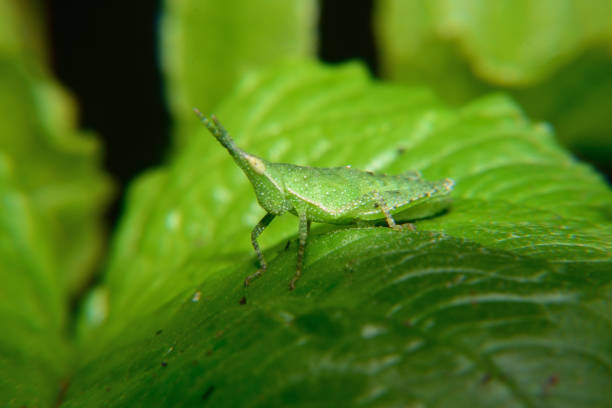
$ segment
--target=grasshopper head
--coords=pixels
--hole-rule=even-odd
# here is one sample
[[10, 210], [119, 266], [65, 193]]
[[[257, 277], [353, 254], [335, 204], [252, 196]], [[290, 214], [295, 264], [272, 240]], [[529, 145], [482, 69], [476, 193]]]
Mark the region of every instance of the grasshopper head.
[[258, 201], [263, 208], [272, 213], [279, 214], [288, 210], [288, 203], [284, 197], [284, 187], [282, 181], [282, 175], [278, 174], [274, 167], [274, 164], [266, 161], [256, 156], [250, 154], [237, 147], [229, 134], [214, 115], [211, 116], [212, 121], [207, 118], [198, 110], [194, 108], [194, 111], [201, 121], [215, 138], [226, 148], [235, 161], [247, 176], [253, 187], [257, 196]]
[[282, 181], [282, 175], [277, 174], [278, 171], [275, 165], [260, 158], [243, 152], [242, 159], [242, 165], [239, 161], [239, 164], [249, 179], [253, 187], [260, 205], [270, 213], [279, 214], [283, 213], [291, 208], [290, 204], [285, 198], [285, 194], [284, 185]]

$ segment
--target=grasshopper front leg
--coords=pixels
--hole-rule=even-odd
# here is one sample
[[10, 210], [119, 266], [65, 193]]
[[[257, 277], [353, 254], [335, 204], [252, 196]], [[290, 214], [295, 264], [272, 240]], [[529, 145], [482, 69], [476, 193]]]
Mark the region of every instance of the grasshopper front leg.
[[259, 222], [252, 231], [251, 236], [251, 241], [257, 255], [260, 264], [260, 268], [254, 273], [250, 275], [245, 279], [244, 284], [245, 288], [249, 285], [251, 281], [259, 277], [266, 271], [267, 267], [263, 254], [257, 241], [257, 238], [270, 223], [274, 219], [275, 215], [271, 213], [267, 213]]
[[289, 288], [291, 290], [295, 289], [295, 285], [297, 281], [301, 276], [303, 265], [305, 250], [307, 239], [310, 229], [311, 221], [307, 219], [307, 215], [304, 213], [299, 213], [299, 244], [297, 258], [297, 265], [295, 274], [293, 278], [290, 283]]

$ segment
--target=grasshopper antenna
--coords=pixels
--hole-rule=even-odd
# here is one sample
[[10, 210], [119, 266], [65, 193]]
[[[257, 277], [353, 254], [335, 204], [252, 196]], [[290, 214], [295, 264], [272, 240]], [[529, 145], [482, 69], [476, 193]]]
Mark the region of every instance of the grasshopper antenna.
[[202, 114], [200, 110], [194, 107], [193, 110], [200, 120], [213, 135], [225, 148], [229, 150], [231, 154], [240, 157], [245, 153], [236, 146], [228, 131], [222, 126], [217, 117], [213, 114], [211, 117], [212, 121]]
[[193, 110], [200, 120], [206, 127], [215, 137], [219, 138], [219, 134], [218, 136], [219, 131], [208, 118], [204, 115], [202, 113], [198, 108], [194, 107]]

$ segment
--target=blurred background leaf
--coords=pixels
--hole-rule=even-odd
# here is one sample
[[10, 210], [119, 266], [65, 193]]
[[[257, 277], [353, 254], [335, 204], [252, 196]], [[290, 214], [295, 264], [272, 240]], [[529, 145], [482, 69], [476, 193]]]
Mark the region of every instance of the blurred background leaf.
[[315, 228], [308, 248], [304, 276], [293, 293], [286, 287], [295, 270], [296, 218], [284, 216], [262, 235], [271, 271], [246, 290], [241, 287], [243, 278], [257, 269], [248, 234], [263, 212], [254, 202], [249, 182], [227, 154], [203, 128], [193, 133], [186, 147], [167, 167], [144, 176], [133, 188], [106, 277], [110, 315], [105, 325], [82, 333], [87, 363], [76, 373], [65, 406], [140, 406], [208, 403], [212, 405], [271, 406], [322, 404], [378, 406], [404, 404], [471, 406], [606, 406], [606, 387], [611, 380], [609, 304], [612, 230], [609, 211], [612, 194], [598, 175], [563, 152], [546, 126], [531, 123], [511, 100], [503, 96], [484, 97], [460, 109], [449, 109], [424, 89], [373, 83], [358, 64], [329, 69], [313, 63], [290, 63], [254, 75], [216, 111], [242, 148], [275, 161], [324, 166], [350, 164], [358, 168], [395, 173], [418, 167], [430, 180], [451, 176], [457, 181], [454, 208], [441, 216], [417, 222], [418, 233], [392, 231], [387, 228]]
[[2, 284], [0, 288], [0, 329], [3, 334], [0, 339], [0, 397], [5, 406], [52, 406], [68, 375], [72, 357], [69, 351], [69, 342], [65, 335], [68, 323], [66, 292], [58, 265], [57, 254], [53, 253], [53, 235], [44, 216], [15, 180], [10, 168], [9, 157], [2, 153], [0, 157], [0, 246], [0, 270], [2, 274]]
[[[111, 186], [108, 177], [100, 171], [101, 153], [99, 144], [91, 134], [77, 130], [76, 108], [71, 97], [52, 78], [40, 51], [34, 52], [34, 45], [42, 42], [38, 37], [29, 42], [5, 42], [0, 55], [0, 110], [5, 117], [0, 125], [0, 149], [6, 158], [8, 167], [16, 184], [31, 201], [35, 209], [44, 217], [51, 234], [48, 241], [59, 263], [61, 280], [66, 291], [70, 293], [81, 288], [91, 274], [94, 263], [98, 261], [104, 237], [101, 222], [102, 213], [108, 200]], [[23, 38], [26, 27], [31, 37], [41, 30], [36, 28], [37, 19], [30, 19], [31, 13], [23, 13], [23, 8], [36, 10], [35, 3], [23, 2], [18, 4], [3, 2], [4, 17], [12, 21], [10, 25], [15, 31], [8, 38]]]
[[3, 406], [52, 406], [62, 392], [73, 358], [68, 337], [69, 319], [69, 299], [76, 297], [93, 275], [95, 265], [99, 260], [105, 236], [101, 221], [111, 188], [110, 179], [100, 170], [100, 146], [92, 136], [77, 130], [73, 100], [53, 79], [46, 64], [39, 5], [33, 2], [0, 2], [0, 110], [2, 117], [0, 124], [0, 266], [2, 281], [0, 292], [0, 317], [2, 336], [0, 343], [0, 398]]
[[296, 1], [242, 0], [222, 3], [210, 0], [166, 1], [162, 22], [161, 44], [163, 68], [166, 74], [168, 103], [173, 116], [177, 121], [174, 136], [180, 146], [197, 125], [192, 119], [194, 105], [204, 112], [209, 112], [232, 90], [245, 73], [262, 66], [270, 65], [287, 58], [314, 56], [316, 36], [317, 5], [313, 0], [300, 0]]
[[612, 173], [609, 159], [612, 153], [612, 118], [608, 113], [612, 108], [612, 26], [612, 3], [602, 0], [503, 1], [499, 2], [473, 1], [458, 2], [442, 0], [427, 1], [419, 0], [407, 1], [381, 0], [376, 3], [376, 23], [383, 77], [408, 83], [428, 84], [441, 96], [452, 103], [461, 104], [492, 90], [504, 89], [513, 95], [531, 117], [551, 123], [561, 141], [579, 156], [594, 163], [609, 174]]
[[0, 3], [0, 52], [5, 56], [25, 57], [41, 62], [45, 60], [47, 56], [47, 52], [43, 43], [42, 21], [44, 17], [41, 8], [37, 3], [30, 0], [17, 3], [4, 1]]

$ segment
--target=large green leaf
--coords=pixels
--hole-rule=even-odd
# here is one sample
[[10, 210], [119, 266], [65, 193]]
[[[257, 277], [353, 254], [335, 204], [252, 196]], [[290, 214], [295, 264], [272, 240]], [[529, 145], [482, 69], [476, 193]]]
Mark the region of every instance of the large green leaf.
[[270, 64], [284, 58], [313, 56], [315, 49], [315, 24], [317, 16], [316, 3], [312, 0], [282, 1], [256, 0], [242, 0], [227, 2], [208, 0], [187, 0], [183, 1], [166, 1], [162, 22], [162, 61], [167, 80], [168, 100], [173, 116], [180, 119], [174, 133], [180, 146], [189, 134], [193, 132], [192, 107], [197, 106], [204, 111], [212, 110], [235, 86], [237, 82], [247, 71]]
[[612, 151], [612, 120], [608, 113], [612, 107], [612, 57], [609, 50], [612, 40], [612, 3], [605, 0], [494, 1], [480, 1], [412, 0], [408, 1], [380, 0], [377, 4], [376, 24], [384, 76], [409, 83], [426, 83], [447, 100], [457, 103], [463, 103], [491, 90], [503, 88], [510, 92], [532, 117], [551, 122], [557, 130], [558, 137], [573, 150], [606, 168]]
[[611, 317], [611, 193], [597, 174], [562, 151], [547, 126], [531, 123], [509, 99], [501, 95], [483, 98], [460, 109], [448, 109], [425, 90], [372, 82], [358, 65], [328, 68], [310, 64], [287, 64], [252, 77], [216, 112], [241, 147], [271, 160], [320, 166], [345, 165], [392, 173], [419, 168], [428, 179], [451, 177], [457, 182], [453, 207], [447, 213], [416, 223], [417, 231], [394, 231], [384, 227], [315, 227], [309, 240], [304, 275], [293, 293], [286, 289], [296, 262], [296, 219], [289, 215], [275, 221], [261, 237], [270, 266], [267, 274], [244, 290], [242, 279], [257, 269], [248, 234], [263, 212], [257, 205], [249, 183], [227, 154], [203, 128], [192, 134], [186, 147], [169, 166], [143, 176], [132, 188], [107, 271], [105, 284], [86, 305], [80, 325], [83, 360], [66, 395], [65, 406], [283, 406], [287, 405], [368, 406], [607, 406], [606, 393], [612, 380]]

